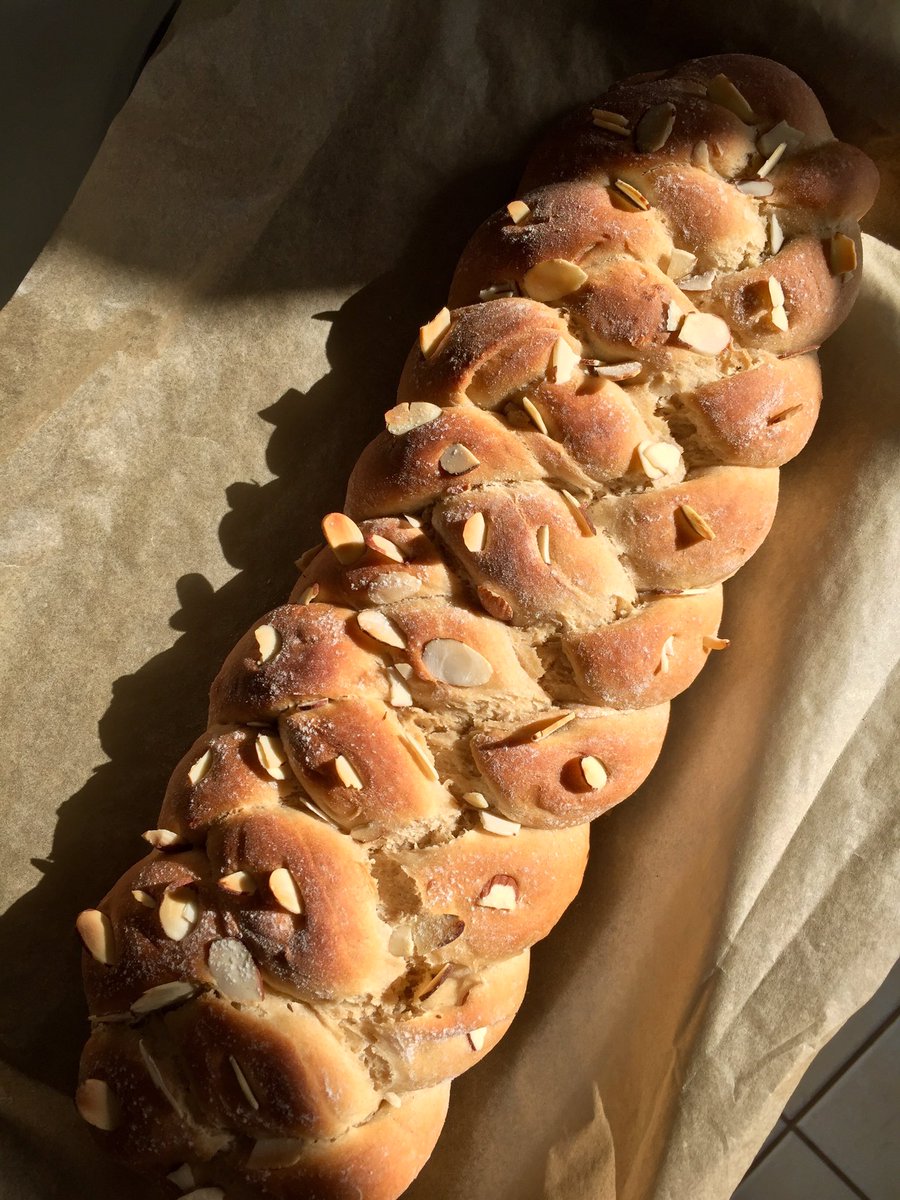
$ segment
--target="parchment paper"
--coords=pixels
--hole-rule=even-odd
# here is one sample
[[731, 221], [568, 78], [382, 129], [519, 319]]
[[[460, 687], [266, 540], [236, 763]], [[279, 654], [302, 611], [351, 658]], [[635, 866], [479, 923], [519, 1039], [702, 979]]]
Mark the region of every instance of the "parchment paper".
[[780, 513], [766, 546], [727, 588], [724, 631], [734, 642], [676, 704], [662, 761], [641, 792], [595, 824], [591, 862], [581, 894], [550, 939], [537, 948], [526, 1005], [499, 1049], [454, 1086], [450, 1119], [437, 1152], [409, 1194], [416, 1199], [726, 1200], [815, 1051], [882, 980], [899, 950], [896, 807], [898, 672], [897, 380], [900, 376], [897, 182], [899, 35], [888, 4], [808, 3], [596, 5], [568, 3], [188, 1], [115, 124], [61, 227], [0, 318], [0, 378], [6, 391], [0, 472], [4, 714], [0, 729], [4, 808], [0, 1102], [3, 1197], [149, 1197], [160, 1193], [105, 1162], [75, 1117], [70, 1098], [86, 1025], [72, 922], [142, 851], [139, 832], [154, 823], [168, 772], [203, 725], [207, 685], [239, 631], [288, 594], [295, 557], [316, 539], [319, 516], [340, 503], [351, 462], [379, 425], [416, 327], [442, 304], [453, 264], [472, 228], [511, 194], [529, 143], [556, 113], [597, 93], [615, 77], [725, 48], [769, 53], [802, 72], [818, 91], [839, 134], [866, 146], [883, 167], [884, 189], [868, 228], [865, 287], [852, 317], [822, 353], [827, 399], [808, 450], [784, 471]]

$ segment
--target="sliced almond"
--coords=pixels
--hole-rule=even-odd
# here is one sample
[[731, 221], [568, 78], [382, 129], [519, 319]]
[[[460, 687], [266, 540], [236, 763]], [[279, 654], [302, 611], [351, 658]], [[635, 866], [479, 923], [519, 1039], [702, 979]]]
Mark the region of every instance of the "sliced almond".
[[616, 122], [608, 121], [602, 119], [595, 116], [592, 119], [592, 124], [596, 127], [608, 132], [612, 133], [617, 136], [626, 137], [631, 134], [631, 130], [629, 126], [624, 126]]
[[483, 551], [486, 543], [487, 527], [485, 516], [480, 510], [471, 514], [464, 523], [462, 534], [462, 539], [465, 546], [471, 553], [479, 553]]
[[389, 702], [392, 707], [411, 707], [413, 703], [413, 697], [403, 678], [393, 666], [388, 668], [387, 672], [389, 687]]
[[693, 146], [691, 159], [692, 164], [701, 170], [710, 171], [711, 166], [708, 143], [705, 141], [700, 141]]
[[288, 868], [280, 867], [272, 871], [269, 876], [269, 888], [276, 902], [287, 911], [296, 915], [304, 913], [304, 906], [301, 894], [297, 884]]
[[260, 973], [250, 952], [238, 938], [222, 938], [211, 942], [208, 952], [208, 965], [215, 987], [227, 1000], [237, 1003], [253, 1003], [263, 998], [263, 988]]
[[475, 791], [463, 793], [462, 800], [469, 806], [478, 810], [483, 810], [489, 807], [488, 802], [482, 793]]
[[287, 756], [280, 738], [270, 734], [259, 734], [256, 739], [255, 747], [257, 758], [266, 773], [275, 780], [286, 780], [289, 776], [289, 770], [287, 766]]
[[714, 314], [693, 312], [687, 314], [678, 332], [678, 342], [700, 353], [713, 356], [722, 352], [731, 342], [731, 334], [728, 326], [724, 320]]
[[225, 1193], [223, 1189], [215, 1186], [197, 1188], [181, 1197], [180, 1200], [225, 1200]]
[[596, 536], [596, 530], [584, 509], [574, 495], [565, 489], [561, 489], [560, 494], [573, 516], [578, 526], [582, 536]]
[[391, 932], [388, 946], [389, 952], [397, 957], [406, 958], [411, 957], [416, 950], [412, 927], [406, 924], [396, 926]]
[[167, 1174], [166, 1178], [182, 1191], [185, 1191], [195, 1185], [196, 1181], [193, 1171], [189, 1163], [185, 1163], [177, 1169]]
[[833, 274], [840, 275], [854, 271], [858, 265], [857, 249], [854, 240], [846, 234], [838, 233], [831, 237], [829, 253], [830, 268]]
[[168, 1084], [158, 1064], [148, 1049], [143, 1039], [139, 1039], [138, 1046], [143, 1063], [152, 1082], [165, 1098], [175, 1113], [183, 1120], [187, 1120], [188, 1116], [181, 1102], [175, 1095]]
[[121, 1122], [121, 1110], [116, 1096], [104, 1080], [90, 1078], [82, 1081], [77, 1090], [75, 1100], [77, 1111], [86, 1122], [99, 1129], [107, 1132], [115, 1130]]
[[334, 765], [336, 773], [342, 785], [353, 790], [362, 790], [364, 785], [361, 778], [347, 758], [343, 755], [338, 755], [334, 760]]
[[766, 287], [771, 307], [784, 306], [785, 297], [781, 282], [774, 276], [769, 276], [766, 282]]
[[485, 831], [501, 836], [515, 836], [521, 831], [521, 824], [507, 819], [487, 811], [481, 811], [479, 815], [479, 819]]
[[704, 273], [686, 276], [679, 281], [679, 287], [682, 292], [698, 292], [711, 290], [715, 281], [717, 272], [714, 269]]
[[756, 198], [764, 198], [773, 194], [774, 190], [774, 185], [770, 180], [764, 179], [753, 179], [740, 181], [735, 184], [736, 189], [741, 193], [748, 196]]
[[549, 430], [540, 411], [529, 397], [525, 396], [522, 399], [522, 406], [524, 410], [528, 415], [535, 426], [542, 434], [549, 436]]
[[184, 1001], [193, 997], [197, 989], [194, 985], [186, 981], [173, 981], [148, 988], [130, 1007], [132, 1013], [138, 1017]]
[[467, 1036], [473, 1051], [480, 1052], [484, 1047], [488, 1031], [488, 1027], [481, 1027], [468, 1031]]
[[670, 257], [666, 272], [669, 277], [676, 281], [691, 273], [697, 265], [697, 257], [689, 251], [678, 248], [674, 248]]
[[616, 190], [638, 208], [645, 211], [650, 209], [651, 205], [649, 200], [633, 185], [622, 179], [617, 178], [613, 185]]
[[489, 661], [477, 651], [460, 641], [450, 638], [435, 638], [424, 645], [422, 652], [422, 661], [428, 673], [441, 682], [458, 687], [482, 686], [489, 681], [493, 673], [493, 669]]
[[601, 122], [607, 125], [613, 125], [620, 129], [627, 131], [629, 124], [628, 119], [621, 114], [608, 110], [597, 107], [591, 107], [591, 117], [596, 122]]
[[366, 539], [366, 543], [371, 549], [384, 558], [397, 563], [404, 563], [403, 555], [397, 546], [387, 538], [378, 534], [371, 534]]
[[771, 311], [770, 316], [770, 320], [773, 326], [782, 331], [787, 331], [789, 327], [789, 319], [784, 305], [777, 305]]
[[580, 758], [579, 765], [586, 784], [593, 790], [599, 790], [605, 786], [608, 778], [607, 772], [601, 761], [594, 756], [588, 755]]
[[675, 301], [670, 301], [667, 309], [666, 332], [677, 332], [685, 315]]
[[364, 632], [380, 643], [399, 649], [405, 649], [406, 642], [400, 631], [393, 621], [382, 613], [376, 610], [363, 610], [357, 614], [357, 623]]
[[755, 115], [749, 103], [732, 81], [724, 74], [718, 74], [707, 83], [706, 93], [708, 99], [732, 112], [743, 122], [751, 125], [755, 119]]
[[255, 878], [246, 871], [240, 870], [219, 878], [217, 885], [227, 892], [234, 895], [250, 895], [256, 893], [257, 885]]
[[267, 662], [273, 659], [280, 651], [282, 644], [281, 634], [270, 624], [263, 624], [255, 629], [254, 634], [258, 645], [260, 662]]
[[765, 158], [771, 155], [780, 144], [785, 144], [787, 153], [792, 153], [800, 147], [805, 140], [805, 133], [782, 121], [758, 138], [757, 147], [761, 155]]
[[413, 992], [413, 1000], [420, 1002], [432, 996], [447, 979], [452, 969], [452, 964], [444, 963], [432, 974], [421, 981]]
[[787, 142], [780, 142], [772, 151], [757, 171], [758, 178], [765, 179], [782, 158], [787, 148]]
[[141, 837], [150, 845], [155, 849], [161, 850], [170, 849], [181, 846], [185, 844], [183, 840], [178, 834], [171, 830], [163, 829], [151, 829], [143, 832]]
[[414, 429], [438, 419], [442, 414], [442, 409], [433, 403], [422, 401], [414, 401], [410, 403], [401, 403], [392, 408], [385, 413], [385, 424], [388, 432], [395, 436], [399, 436], [409, 432]]
[[588, 275], [576, 264], [568, 260], [553, 258], [539, 263], [525, 273], [522, 283], [525, 293], [533, 299], [548, 303], [562, 298], [578, 290], [587, 281]]
[[422, 528], [422, 521], [418, 518], [409, 514], [403, 514], [403, 516], [410, 526], [414, 528]]
[[449, 474], [456, 476], [470, 472], [480, 465], [480, 460], [464, 445], [460, 443], [454, 443], [447, 447], [440, 456], [439, 462], [442, 469]]
[[389, 1091], [383, 1094], [383, 1100], [389, 1105], [394, 1108], [400, 1108], [402, 1102], [400, 1096], [393, 1092]]
[[512, 297], [516, 295], [516, 289], [514, 284], [510, 283], [498, 283], [479, 290], [479, 301], [486, 302], [496, 299]]
[[634, 378], [640, 374], [643, 368], [643, 364], [635, 361], [625, 361], [617, 363], [598, 363], [592, 364], [590, 372], [591, 374], [617, 382]]
[[689, 526], [701, 539], [708, 540], [715, 540], [715, 533], [708, 521], [691, 506], [687, 504], [683, 504], [679, 506], [679, 511]]
[[429, 750], [418, 741], [417, 737], [405, 732], [400, 734], [400, 740], [425, 778], [431, 782], [439, 782], [439, 776]]
[[503, 911], [511, 911], [515, 909], [518, 897], [518, 891], [516, 883], [513, 877], [506, 875], [495, 875], [484, 886], [476, 901], [476, 906]]
[[508, 599], [487, 585], [477, 585], [476, 591], [479, 601], [490, 615], [501, 621], [510, 621], [513, 617], [514, 611]]
[[331, 548], [335, 556], [342, 565], [351, 565], [356, 562], [364, 555], [366, 548], [365, 540], [362, 532], [355, 522], [342, 513], [334, 512], [329, 514], [323, 519], [321, 526], [327, 543]]
[[360, 844], [366, 844], [374, 841], [382, 836], [382, 830], [380, 826], [376, 824], [366, 824], [357, 826], [350, 830], [350, 835], [351, 839]]
[[717, 651], [727, 649], [730, 645], [730, 640], [714, 635], [705, 635], [702, 640], [702, 646], [705, 651]]
[[575, 351], [564, 337], [559, 337], [556, 342], [551, 352], [547, 373], [550, 381], [559, 384], [570, 381], [581, 357], [580, 350]]
[[551, 563], [550, 538], [550, 530], [548, 525], [542, 525], [537, 528], [536, 536], [538, 552], [543, 562], [548, 565]]
[[676, 111], [672, 102], [665, 102], [646, 109], [636, 127], [635, 138], [636, 148], [641, 152], [651, 153], [660, 150], [666, 143], [673, 129]]
[[779, 220], [776, 214], [773, 212], [769, 214], [768, 222], [767, 235], [770, 252], [774, 255], [778, 253], [784, 243], [784, 233]]
[[106, 914], [96, 909], [89, 909], [81, 912], [76, 919], [76, 928], [86, 949], [96, 961], [104, 965], [113, 965], [117, 958], [112, 924]]
[[802, 410], [803, 404], [796, 404], [785, 409], [767, 419], [767, 425], [771, 426], [776, 425], [781, 423], [794, 414]]
[[515, 225], [521, 225], [526, 223], [531, 214], [529, 206], [520, 200], [514, 200], [506, 206], [510, 218]]
[[675, 643], [675, 639], [674, 635], [670, 635], [664, 642], [660, 651], [660, 660], [657, 670], [662, 673], [666, 673], [669, 671], [670, 661], [674, 654]]
[[303, 552], [300, 557], [296, 560], [296, 566], [302, 572], [317, 556], [323, 548], [323, 544], [320, 543]]
[[164, 895], [158, 909], [161, 928], [167, 937], [176, 942], [181, 941], [194, 930], [201, 916], [201, 908], [198, 895], [188, 886], [167, 891]]
[[643, 472], [652, 480], [675, 474], [679, 471], [682, 465], [681, 448], [672, 443], [644, 441], [637, 446], [637, 453]]
[[339, 829], [337, 823], [319, 806], [311, 799], [307, 796], [299, 795], [296, 798], [298, 802], [312, 814], [333, 829]]
[[295, 1165], [307, 1150], [309, 1145], [308, 1139], [272, 1137], [256, 1139], [246, 1161], [247, 1168], [252, 1171], [263, 1171], [285, 1169]]
[[569, 712], [556, 717], [551, 718], [540, 724], [538, 728], [531, 733], [530, 738], [531, 742], [538, 742], [553, 734], [567, 725], [577, 717], [577, 713]]
[[194, 763], [189, 770], [188, 777], [190, 784], [195, 785], [201, 781], [207, 773], [212, 763], [213, 756], [211, 749], [207, 749]]
[[135, 889], [130, 893], [135, 901], [145, 907], [154, 909], [157, 905], [155, 898], [146, 891], [139, 889]]
[[259, 1103], [242, 1068], [233, 1055], [229, 1055], [229, 1061], [241, 1091], [248, 1102], [255, 1111], [259, 1110]]
[[298, 602], [301, 606], [305, 606], [311, 603], [319, 594], [320, 588], [318, 583], [314, 583], [303, 590], [299, 597]]
[[369, 582], [366, 588], [366, 593], [370, 601], [375, 604], [391, 604], [408, 598], [418, 593], [422, 587], [422, 580], [410, 573], [390, 572], [385, 572]]
[[450, 328], [451, 324], [451, 316], [448, 307], [443, 307], [431, 321], [420, 327], [419, 336], [419, 343], [422, 354], [427, 358], [433, 354]]

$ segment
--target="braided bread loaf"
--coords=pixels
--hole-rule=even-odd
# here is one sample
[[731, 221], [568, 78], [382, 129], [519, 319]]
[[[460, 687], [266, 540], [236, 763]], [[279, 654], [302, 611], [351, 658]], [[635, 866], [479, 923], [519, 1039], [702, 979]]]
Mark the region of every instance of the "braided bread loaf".
[[350, 482], [345, 512], [324, 518], [325, 545], [305, 555], [292, 599], [256, 623], [230, 654], [212, 688], [209, 726], [174, 770], [148, 854], [79, 923], [93, 1030], [82, 1059], [77, 1107], [111, 1152], [136, 1168], [160, 1170], [191, 1196], [392, 1200], [426, 1161], [443, 1124], [451, 1079], [479, 1061], [505, 1033], [524, 995], [530, 946], [548, 933], [577, 892], [587, 858], [589, 821], [639, 787], [661, 750], [670, 700], [690, 684], [721, 639], [722, 585], [762, 543], [775, 515], [779, 466], [803, 448], [816, 418], [821, 393], [815, 348], [845, 317], [859, 284], [859, 220], [873, 200], [877, 174], [865, 155], [835, 140], [811, 91], [787, 69], [762, 59], [728, 55], [629, 80], [565, 120], [535, 151], [518, 198], [474, 234], [452, 281], [450, 305], [420, 331], [383, 432], [362, 454]]

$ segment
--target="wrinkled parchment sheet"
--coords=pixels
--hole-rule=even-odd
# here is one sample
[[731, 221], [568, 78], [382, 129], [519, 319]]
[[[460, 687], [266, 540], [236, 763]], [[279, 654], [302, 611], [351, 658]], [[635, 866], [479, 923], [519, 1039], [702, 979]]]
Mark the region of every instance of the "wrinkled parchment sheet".
[[87, 1030], [72, 923], [145, 848], [138, 834], [154, 823], [169, 771], [204, 724], [206, 688], [238, 633], [288, 594], [296, 556], [316, 540], [320, 515], [339, 505], [354, 457], [379, 427], [415, 329], [443, 303], [453, 264], [478, 221], [511, 197], [529, 144], [552, 117], [623, 75], [726, 48], [769, 53], [802, 72], [818, 91], [838, 133], [878, 158], [885, 186], [868, 226], [865, 285], [852, 317], [824, 349], [825, 409], [807, 451], [784, 471], [780, 511], [767, 544], [727, 588], [723, 631], [734, 643], [676, 703], [662, 760], [640, 793], [594, 824], [591, 862], [578, 900], [535, 954], [530, 989], [518, 1021], [487, 1062], [454, 1085], [450, 1118], [436, 1153], [408, 1195], [415, 1200], [727, 1200], [815, 1051], [875, 989], [897, 957], [898, 564], [898, 386], [900, 359], [897, 83], [900, 53], [886, 5], [814, 2], [623, 4], [488, 2], [188, 0], [114, 125], [61, 227], [0, 317], [0, 447], [3, 830], [0, 937], [0, 1194], [7, 1200], [148, 1198], [165, 1193], [105, 1162], [71, 1107], [78, 1053]]

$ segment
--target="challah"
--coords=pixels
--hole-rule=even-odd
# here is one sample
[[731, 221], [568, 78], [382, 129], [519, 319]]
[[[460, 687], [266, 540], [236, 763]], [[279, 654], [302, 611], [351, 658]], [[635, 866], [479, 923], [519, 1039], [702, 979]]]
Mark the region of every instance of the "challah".
[[811, 90], [784, 66], [740, 54], [692, 61], [670, 72], [636, 76], [568, 116], [535, 150], [517, 198], [475, 232], [454, 275], [447, 307], [421, 329], [382, 432], [363, 453], [350, 479], [345, 512], [324, 517], [324, 544], [304, 556], [291, 600], [259, 620], [230, 654], [212, 688], [209, 726], [174, 770], [147, 854], [78, 923], [93, 1030], [82, 1059], [77, 1108], [110, 1152], [135, 1168], [159, 1172], [196, 1200], [247, 1197], [394, 1200], [426, 1162], [444, 1121], [451, 1079], [477, 1063], [505, 1033], [524, 995], [530, 947], [548, 933], [578, 891], [587, 856], [589, 822], [642, 784], [660, 751], [671, 701], [721, 648], [722, 584], [758, 549], [774, 518], [780, 467], [806, 444], [821, 402], [816, 348], [845, 317], [859, 285], [859, 221], [874, 199], [876, 171], [864, 154], [835, 140]]

